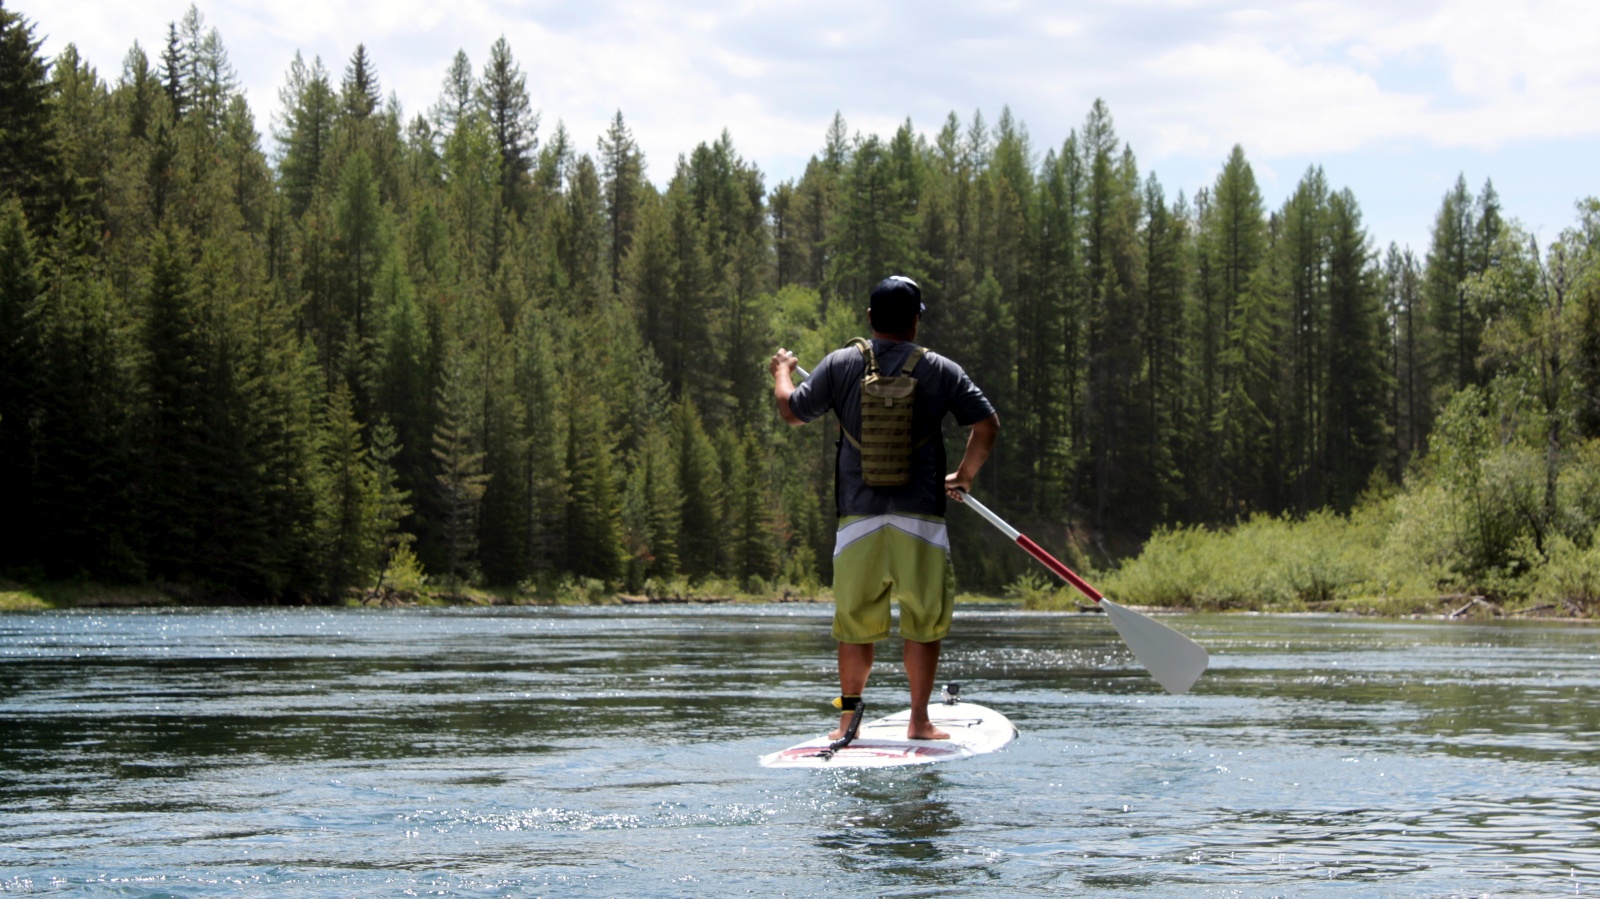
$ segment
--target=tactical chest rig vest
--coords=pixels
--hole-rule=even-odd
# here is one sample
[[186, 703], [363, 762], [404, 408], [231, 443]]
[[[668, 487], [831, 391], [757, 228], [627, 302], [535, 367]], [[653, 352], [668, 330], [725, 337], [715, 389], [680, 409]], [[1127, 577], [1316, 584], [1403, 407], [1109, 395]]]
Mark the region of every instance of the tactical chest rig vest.
[[844, 437], [860, 452], [864, 484], [871, 487], [901, 487], [910, 480], [910, 459], [912, 451], [928, 442], [932, 434], [912, 443], [912, 419], [917, 379], [910, 374], [927, 350], [918, 346], [909, 356], [898, 375], [886, 375], [881, 371], [870, 342], [858, 336], [850, 342], [864, 354], [867, 365], [859, 390], [861, 433], [859, 439], [844, 429]]

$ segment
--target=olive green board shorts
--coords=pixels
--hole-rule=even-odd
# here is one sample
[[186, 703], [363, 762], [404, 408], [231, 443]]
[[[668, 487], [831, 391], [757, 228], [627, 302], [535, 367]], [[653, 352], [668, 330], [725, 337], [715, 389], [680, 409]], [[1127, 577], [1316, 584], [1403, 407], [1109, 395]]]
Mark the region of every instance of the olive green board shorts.
[[870, 516], [847, 516], [840, 519], [834, 555], [834, 584], [835, 608], [833, 635], [839, 642], [855, 644], [875, 643], [889, 637], [891, 626], [891, 599], [897, 600], [900, 608], [899, 636], [918, 643], [942, 640], [950, 631], [955, 593], [955, 584], [945, 520], [935, 516], [896, 513]]

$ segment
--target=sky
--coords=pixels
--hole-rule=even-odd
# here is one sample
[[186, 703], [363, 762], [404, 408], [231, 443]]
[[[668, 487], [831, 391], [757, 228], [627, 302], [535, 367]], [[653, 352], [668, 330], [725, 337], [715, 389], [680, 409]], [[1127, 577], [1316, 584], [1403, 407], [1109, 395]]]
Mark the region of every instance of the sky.
[[[268, 144], [292, 56], [320, 57], [337, 81], [357, 44], [364, 44], [385, 92], [396, 97], [409, 118], [433, 105], [452, 57], [463, 49], [480, 72], [494, 41], [504, 35], [523, 71], [545, 136], [562, 122], [578, 148], [591, 150], [614, 114], [621, 110], [658, 185], [670, 178], [678, 157], [728, 131], [738, 153], [763, 171], [768, 187], [800, 176], [837, 112], [853, 133], [889, 135], [905, 120], [931, 140], [952, 113], [965, 125], [979, 113], [991, 126], [1006, 107], [1026, 130], [1037, 157], [1062, 146], [1098, 97], [1108, 103], [1118, 135], [1171, 198], [1212, 185], [1233, 145], [1244, 148], [1269, 209], [1278, 209], [1310, 166], [1320, 166], [1334, 189], [1351, 189], [1377, 251], [1394, 242], [1423, 255], [1443, 195], [1464, 175], [1474, 194], [1491, 179], [1506, 213], [1546, 244], [1576, 220], [1574, 203], [1600, 194], [1600, 5], [1588, 0], [1338, 0], [1255, 4], [1233, 0], [965, 0], [646, 2], [642, 0], [205, 0], [196, 4], [208, 28], [217, 28]], [[33, 23], [48, 56], [72, 43], [106, 81], [115, 81], [135, 40], [154, 58], [190, 0], [3, 0]]]

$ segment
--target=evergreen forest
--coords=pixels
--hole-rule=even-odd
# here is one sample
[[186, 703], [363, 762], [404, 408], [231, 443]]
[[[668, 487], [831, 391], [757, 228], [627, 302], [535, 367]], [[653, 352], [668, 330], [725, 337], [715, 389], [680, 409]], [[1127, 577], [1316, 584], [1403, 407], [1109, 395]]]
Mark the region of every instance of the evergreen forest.
[[[72, 46], [46, 60], [32, 22], [0, 3], [0, 574], [16, 579], [176, 584], [241, 601], [338, 601], [400, 585], [510, 588], [548, 597], [566, 591], [813, 593], [830, 581], [835, 426], [784, 427], [774, 412], [766, 359], [784, 345], [808, 366], [864, 330], [867, 291], [889, 272], [915, 277], [928, 301], [919, 341], [959, 361], [1000, 409], [1001, 440], [977, 487], [988, 503], [1074, 562], [1105, 571], [1149, 548], [1119, 575], [1124, 589], [1176, 605], [1194, 601], [1218, 572], [1269, 560], [1239, 555], [1188, 586], [1154, 586], [1153, 558], [1170, 576], [1210, 538], [1299, 526], [1310, 558], [1359, 549], [1336, 577], [1319, 568], [1281, 589], [1307, 602], [1348, 590], [1600, 600], [1600, 202], [1575, 202], [1572, 227], [1541, 244], [1502, 208], [1493, 186], [1458, 180], [1442, 199], [1426, 254], [1374, 241], [1356, 197], [1311, 167], [1279, 209], [1266, 206], [1244, 148], [1234, 148], [1207, 189], [1172, 195], [1140, 165], [1100, 101], [1071, 133], [1038, 143], [1008, 110], [864, 135], [836, 115], [801, 177], [772, 185], [724, 132], [670, 160], [645, 160], [621, 110], [592, 147], [532, 103], [527, 72], [502, 37], [476, 61], [458, 51], [432, 108], [403, 111], [360, 44], [341, 65], [295, 56], [271, 111], [249, 108], [220, 35], [193, 6], [156, 48], [132, 46], [116, 72], [100, 72]], [[998, 592], [1027, 572], [1027, 557], [1001, 552], [976, 516], [950, 512], [962, 588]], [[966, 435], [946, 425], [953, 460]]]

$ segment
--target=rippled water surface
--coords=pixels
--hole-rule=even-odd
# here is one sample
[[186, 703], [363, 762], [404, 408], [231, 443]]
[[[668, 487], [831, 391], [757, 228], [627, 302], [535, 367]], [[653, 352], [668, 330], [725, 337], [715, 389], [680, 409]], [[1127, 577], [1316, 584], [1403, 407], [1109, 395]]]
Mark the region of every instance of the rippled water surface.
[[[1324, 618], [1194, 617], [1169, 620], [1212, 650], [1213, 667], [1189, 696], [1168, 697], [1138, 671], [1104, 618], [962, 608], [943, 672], [1018, 724], [1021, 739], [994, 755], [934, 766], [849, 773], [762, 770], [755, 757], [826, 730], [834, 687], [826, 605], [454, 611], [208, 611], [0, 615], [0, 893], [100, 896], [962, 896], [1600, 896], [1600, 629], [1577, 625], [1400, 623]], [[885, 644], [869, 698], [884, 713], [905, 704], [895, 643]]]

